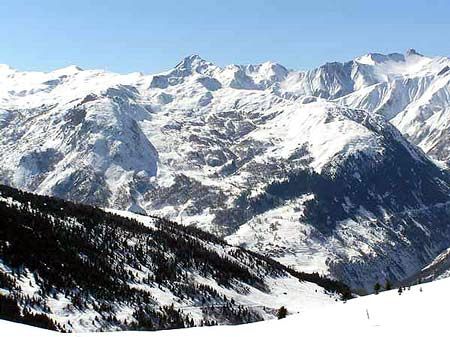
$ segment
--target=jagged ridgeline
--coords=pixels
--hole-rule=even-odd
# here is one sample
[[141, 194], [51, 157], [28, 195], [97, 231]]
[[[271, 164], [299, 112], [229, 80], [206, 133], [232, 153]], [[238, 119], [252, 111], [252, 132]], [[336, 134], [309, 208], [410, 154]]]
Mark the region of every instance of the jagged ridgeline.
[[145, 225], [137, 220], [110, 213], [94, 207], [65, 201], [57, 198], [33, 195], [0, 184], [0, 318], [12, 320], [60, 331], [94, 331], [135, 329], [152, 330], [218, 324], [235, 324], [256, 321], [273, 317], [283, 298], [306, 300], [330, 301], [351, 296], [349, 288], [339, 282], [330, 280], [315, 274], [297, 273], [274, 261], [243, 249], [230, 246], [216, 237], [193, 227], [185, 227], [161, 218], [147, 218]]

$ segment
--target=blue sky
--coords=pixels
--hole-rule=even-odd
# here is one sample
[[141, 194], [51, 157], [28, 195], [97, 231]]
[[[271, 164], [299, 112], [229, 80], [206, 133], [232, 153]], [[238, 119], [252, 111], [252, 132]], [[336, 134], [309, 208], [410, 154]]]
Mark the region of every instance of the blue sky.
[[308, 69], [329, 61], [344, 61], [371, 51], [384, 52], [402, 52], [408, 48], [414, 48], [427, 55], [450, 55], [450, 44], [447, 39], [450, 29], [450, 1], [379, 0], [375, 1], [353, 0], [332, 1], [318, 0], [308, 1], [280, 0], [276, 1], [194, 0], [187, 1], [101, 0], [1, 0], [0, 5], [0, 61], [21, 70], [41, 70], [46, 71], [75, 63], [84, 68], [102, 68], [123, 73], [137, 71], [150, 73], [165, 70], [175, 65], [184, 56], [195, 53], [219, 65], [234, 63], [256, 63], [270, 60], [279, 62], [290, 68]]

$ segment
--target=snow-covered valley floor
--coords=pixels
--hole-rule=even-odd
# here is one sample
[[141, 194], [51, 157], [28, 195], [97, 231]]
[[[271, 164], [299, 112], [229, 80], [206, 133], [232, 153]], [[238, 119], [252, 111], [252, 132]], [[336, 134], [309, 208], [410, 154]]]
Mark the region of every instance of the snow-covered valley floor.
[[[101, 333], [103, 337], [148, 337], [229, 337], [278, 336], [282, 337], [299, 336], [442, 336], [448, 336], [448, 313], [447, 309], [450, 298], [450, 278], [449, 278], [405, 289], [400, 296], [397, 289], [351, 300], [346, 303], [341, 302], [325, 305], [321, 308], [315, 308], [296, 315], [292, 315], [285, 319], [268, 321], [237, 326], [222, 326], [151, 332], [123, 332]], [[5, 321], [0, 321], [0, 336], [49, 337], [60, 336], [59, 333], [39, 329]], [[74, 334], [74, 336], [98, 336], [98, 334], [83, 334]]]

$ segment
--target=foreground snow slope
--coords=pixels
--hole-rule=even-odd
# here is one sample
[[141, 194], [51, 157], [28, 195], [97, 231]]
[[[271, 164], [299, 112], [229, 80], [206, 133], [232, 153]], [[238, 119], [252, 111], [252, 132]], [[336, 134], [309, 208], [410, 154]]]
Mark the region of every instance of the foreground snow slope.
[[[67, 332], [89, 332], [145, 329], [150, 330], [220, 324], [236, 324], [274, 318], [280, 306], [287, 306], [294, 312], [336, 301], [341, 297], [337, 291], [351, 293], [346, 287], [315, 275], [298, 274], [269, 259], [230, 245], [210, 234], [161, 219], [140, 216], [135, 220], [129, 218], [126, 213], [118, 216], [88, 206], [72, 204], [58, 199], [25, 193], [0, 185], [0, 317]], [[39, 319], [28, 314], [41, 315]], [[57, 324], [49, 324], [49, 319]]]
[[[448, 328], [446, 324], [448, 317], [447, 309], [448, 299], [446, 295], [450, 290], [450, 279], [445, 279], [415, 286], [399, 295], [397, 289], [377, 295], [366, 296], [343, 303], [330, 304], [320, 308], [308, 310], [298, 315], [293, 315], [283, 320], [275, 320], [236, 326], [223, 326], [152, 332], [134, 332], [104, 333], [100, 336], [111, 337], [127, 336], [134, 337], [142, 336], [167, 337], [195, 337], [212, 336], [217, 337], [282, 336], [286, 337], [304, 335], [327, 336], [325, 335], [340, 336], [444, 336], [448, 334]], [[58, 336], [58, 333], [42, 330], [0, 320], [0, 331], [7, 336], [25, 336], [29, 337]], [[73, 336], [97, 336], [93, 334], [76, 334]]]

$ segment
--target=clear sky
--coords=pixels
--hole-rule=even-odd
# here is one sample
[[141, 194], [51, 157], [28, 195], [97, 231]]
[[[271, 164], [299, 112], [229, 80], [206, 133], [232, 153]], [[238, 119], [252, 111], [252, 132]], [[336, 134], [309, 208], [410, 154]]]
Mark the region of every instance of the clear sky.
[[162, 71], [172, 67], [183, 57], [195, 53], [219, 65], [234, 63], [256, 63], [270, 60], [279, 62], [290, 68], [305, 69], [317, 66], [327, 61], [345, 61], [368, 52], [402, 52], [408, 48], [414, 48], [419, 52], [429, 55], [450, 55], [450, 0], [408, 0], [343, 0], [339, 1], [323, 0], [302, 1], [288, 0], [269, 1], [259, 0], [192, 0], [184, 1], [158, 0], [0, 0], [0, 62], [21, 70], [41, 70], [46, 71], [73, 64], [86, 68], [101, 68], [119, 72], [141, 71], [148, 73]]

